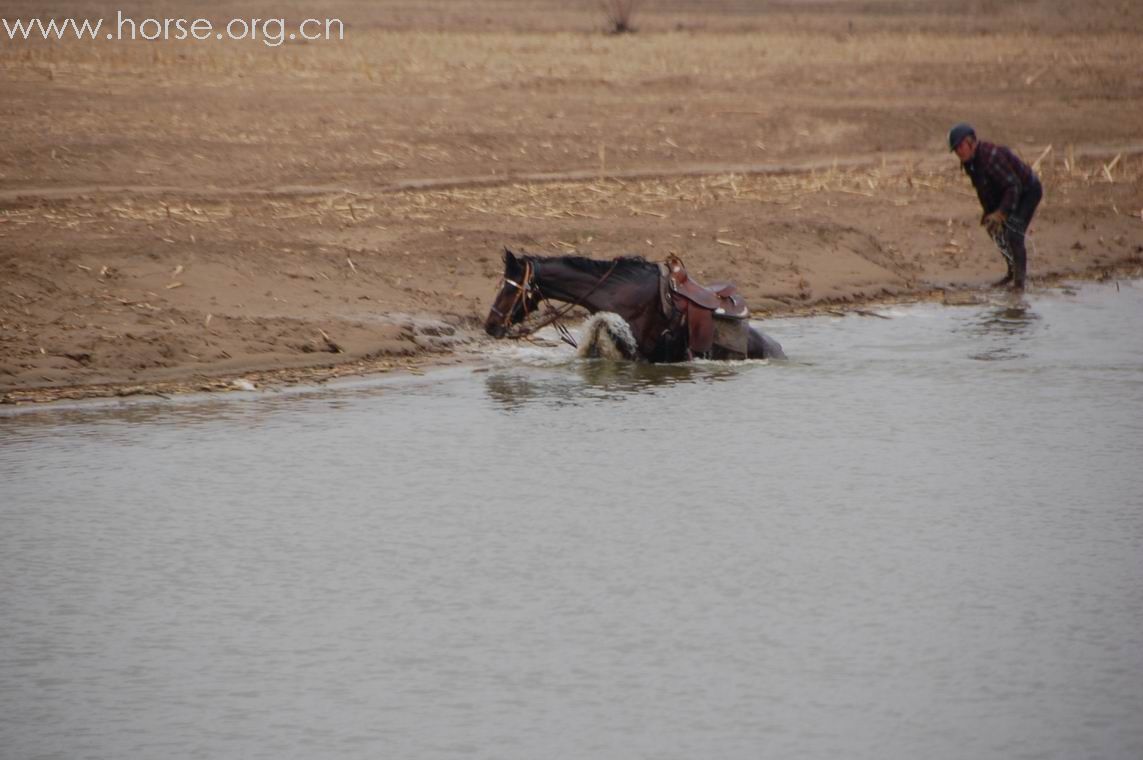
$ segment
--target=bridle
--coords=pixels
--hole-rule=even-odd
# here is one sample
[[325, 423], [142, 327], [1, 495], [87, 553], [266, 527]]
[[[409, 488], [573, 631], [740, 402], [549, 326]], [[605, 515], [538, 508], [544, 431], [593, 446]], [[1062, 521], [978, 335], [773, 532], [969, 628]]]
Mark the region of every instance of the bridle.
[[[515, 288], [515, 295], [504, 313], [494, 303], [490, 310], [500, 318], [499, 326], [506, 330], [503, 337], [514, 340], [528, 339], [536, 332], [546, 326], [554, 324], [562, 340], [573, 347], [577, 347], [577, 343], [566, 326], [558, 321], [575, 307], [579, 306], [607, 280], [619, 263], [619, 258], [614, 259], [610, 267], [592, 286], [584, 295], [558, 309], [553, 306], [548, 298], [535, 282], [535, 267], [532, 261], [525, 257], [523, 278], [519, 284], [505, 275], [501, 279], [500, 291], [505, 285]], [[522, 304], [525, 313], [520, 322], [526, 321], [530, 315], [529, 297], [532, 293], [536, 294], [537, 301], [542, 301], [549, 309], [550, 315], [534, 326], [512, 331], [512, 315], [517, 307]]]
[[534, 288], [534, 264], [529, 260], [524, 260], [524, 275], [518, 283], [504, 275], [501, 279], [498, 289], [499, 293], [506, 285], [515, 288], [515, 294], [505, 313], [496, 308], [495, 300], [490, 310], [500, 318], [499, 326], [507, 331], [511, 326], [511, 316], [517, 307], [523, 300], [524, 315], [523, 319], [527, 319], [529, 313], [528, 296]]

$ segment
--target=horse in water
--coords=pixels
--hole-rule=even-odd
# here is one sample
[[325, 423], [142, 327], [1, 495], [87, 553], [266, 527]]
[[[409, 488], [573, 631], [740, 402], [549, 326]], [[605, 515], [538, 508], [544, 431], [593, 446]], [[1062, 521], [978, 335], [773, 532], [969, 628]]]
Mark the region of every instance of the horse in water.
[[[607, 311], [618, 315], [628, 326], [638, 355], [629, 357], [651, 362], [680, 362], [699, 356], [715, 359], [741, 359], [786, 358], [778, 342], [753, 328], [745, 317], [748, 313], [733, 285], [724, 284], [707, 288], [688, 280], [680, 262], [672, 257], [670, 267], [635, 257], [597, 260], [571, 255], [547, 257], [517, 254], [505, 248], [502, 281], [485, 323], [485, 332], [494, 337], [522, 337], [538, 328], [513, 335], [512, 327], [537, 312], [541, 301], [552, 300], [568, 304], [541, 324], [551, 323], [578, 305], [593, 314]], [[590, 330], [612, 331], [610, 324], [596, 320], [589, 324]]]

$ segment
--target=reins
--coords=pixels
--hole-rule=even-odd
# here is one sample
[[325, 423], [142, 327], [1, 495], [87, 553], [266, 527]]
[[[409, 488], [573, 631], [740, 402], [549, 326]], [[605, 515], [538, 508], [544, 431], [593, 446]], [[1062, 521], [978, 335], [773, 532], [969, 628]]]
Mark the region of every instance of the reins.
[[558, 321], [575, 307], [583, 305], [584, 301], [598, 289], [610, 276], [619, 264], [619, 259], [615, 258], [608, 269], [592, 286], [589, 290], [577, 299], [561, 308], [557, 309], [534, 281], [535, 269], [532, 261], [525, 259], [525, 269], [522, 283], [516, 283], [505, 276], [504, 281], [517, 289], [517, 296], [509, 306], [506, 313], [501, 313], [498, 309], [492, 308], [504, 320], [506, 329], [511, 327], [508, 322], [519, 300], [523, 298], [524, 320], [529, 317], [528, 304], [526, 294], [534, 289], [551, 313], [537, 325], [512, 332], [507, 332], [504, 337], [512, 340], [527, 339], [539, 330], [549, 325], [554, 324], [562, 340], [573, 347], [577, 347], [577, 343], [566, 326]]

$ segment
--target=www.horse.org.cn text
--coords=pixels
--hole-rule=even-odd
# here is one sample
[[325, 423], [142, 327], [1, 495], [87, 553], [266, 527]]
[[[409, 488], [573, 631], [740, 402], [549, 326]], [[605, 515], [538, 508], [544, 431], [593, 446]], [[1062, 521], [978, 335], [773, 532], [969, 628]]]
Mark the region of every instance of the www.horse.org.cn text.
[[295, 24], [283, 18], [234, 18], [224, 23], [204, 18], [134, 18], [117, 11], [115, 20], [64, 18], [0, 19], [3, 29], [0, 44], [37, 40], [58, 41], [190, 41], [210, 41], [260, 42], [269, 47], [277, 47], [288, 41], [341, 41], [346, 37], [343, 21], [335, 18], [309, 18]]

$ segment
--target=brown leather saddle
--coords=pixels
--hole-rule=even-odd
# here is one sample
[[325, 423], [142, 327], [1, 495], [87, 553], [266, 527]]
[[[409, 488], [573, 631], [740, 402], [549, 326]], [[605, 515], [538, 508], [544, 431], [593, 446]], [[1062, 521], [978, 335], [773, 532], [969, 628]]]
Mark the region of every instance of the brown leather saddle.
[[716, 345], [732, 353], [747, 354], [749, 308], [733, 283], [723, 282], [703, 285], [689, 276], [681, 259], [672, 253], [660, 267], [661, 274], [660, 283], [662, 305], [666, 316], [679, 315], [688, 335], [688, 350], [691, 356], [709, 356]]

